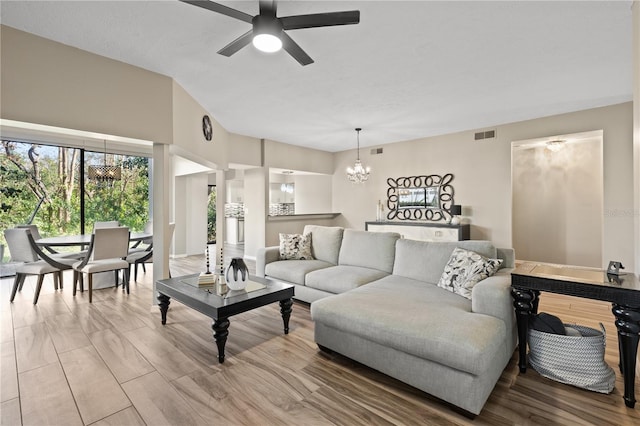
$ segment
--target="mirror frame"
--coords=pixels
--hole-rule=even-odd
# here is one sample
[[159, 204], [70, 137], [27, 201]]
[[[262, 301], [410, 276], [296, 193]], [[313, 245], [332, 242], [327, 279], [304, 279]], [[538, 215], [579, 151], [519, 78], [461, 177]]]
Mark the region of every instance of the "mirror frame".
[[[387, 217], [388, 220], [418, 220], [437, 221], [450, 220], [452, 216], [450, 212], [451, 207], [454, 203], [454, 189], [451, 183], [454, 174], [434, 175], [426, 175], [406, 177], [388, 178], [387, 182], [389, 186], [387, 190], [387, 206], [389, 210]], [[413, 193], [420, 193], [415, 190], [420, 190], [424, 191], [424, 199], [414, 205], [405, 206], [401, 206], [401, 198], [407, 190]], [[436, 190], [435, 202], [428, 202], [427, 194]]]

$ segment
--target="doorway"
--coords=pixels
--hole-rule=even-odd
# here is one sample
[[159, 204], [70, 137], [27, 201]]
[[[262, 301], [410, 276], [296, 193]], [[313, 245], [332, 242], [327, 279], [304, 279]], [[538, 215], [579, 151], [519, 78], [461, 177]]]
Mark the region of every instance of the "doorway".
[[603, 222], [603, 131], [596, 131], [512, 142], [512, 232], [513, 246], [518, 260], [544, 262], [602, 268]]

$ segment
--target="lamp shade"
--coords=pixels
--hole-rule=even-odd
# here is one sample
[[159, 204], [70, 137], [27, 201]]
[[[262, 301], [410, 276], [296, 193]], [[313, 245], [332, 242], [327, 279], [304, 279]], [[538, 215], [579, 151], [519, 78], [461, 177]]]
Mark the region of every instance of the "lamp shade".
[[462, 206], [460, 205], [455, 205], [455, 204], [451, 206], [450, 213], [453, 216], [457, 216], [462, 214]]

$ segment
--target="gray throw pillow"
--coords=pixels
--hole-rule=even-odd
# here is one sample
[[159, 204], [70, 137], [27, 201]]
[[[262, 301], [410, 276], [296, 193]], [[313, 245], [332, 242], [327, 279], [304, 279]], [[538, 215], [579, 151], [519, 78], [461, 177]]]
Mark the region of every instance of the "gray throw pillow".
[[438, 283], [438, 286], [453, 292], [466, 298], [471, 300], [472, 291], [473, 287], [480, 281], [493, 275], [499, 268], [503, 259], [489, 259], [475, 252], [459, 248], [455, 248], [451, 255], [442, 275]]
[[311, 234], [287, 234], [279, 233], [279, 243], [280, 260], [310, 260], [314, 259], [311, 252]]

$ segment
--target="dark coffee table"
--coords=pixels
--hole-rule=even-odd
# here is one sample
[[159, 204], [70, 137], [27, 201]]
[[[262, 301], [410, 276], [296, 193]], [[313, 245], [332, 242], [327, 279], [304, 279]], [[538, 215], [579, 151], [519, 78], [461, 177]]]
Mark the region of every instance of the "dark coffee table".
[[[185, 305], [203, 314], [208, 316], [214, 320], [212, 327], [216, 344], [218, 348], [218, 361], [223, 364], [225, 357], [225, 345], [228, 337], [229, 317], [241, 313], [276, 302], [279, 302], [284, 325], [284, 333], [289, 334], [289, 321], [292, 310], [292, 299], [294, 295], [294, 286], [273, 282], [269, 282], [253, 275], [248, 278], [251, 283], [247, 287], [247, 291], [232, 291], [224, 295], [216, 295], [214, 288], [198, 288], [196, 285], [198, 274], [155, 281], [163, 325], [166, 324], [166, 317], [171, 298], [174, 298]], [[264, 288], [251, 289], [262, 286]]]
[[635, 381], [636, 357], [640, 336], [640, 279], [632, 273], [618, 276], [608, 275], [602, 270], [590, 268], [532, 263], [523, 263], [511, 273], [512, 280], [511, 284], [518, 329], [519, 345], [519, 371], [525, 374], [527, 365], [526, 354], [526, 345], [530, 316], [537, 314], [540, 292], [550, 292], [578, 297], [611, 302], [618, 334], [619, 352], [620, 361], [619, 366], [624, 378], [624, 398], [626, 406], [634, 407], [636, 401], [634, 389]]

